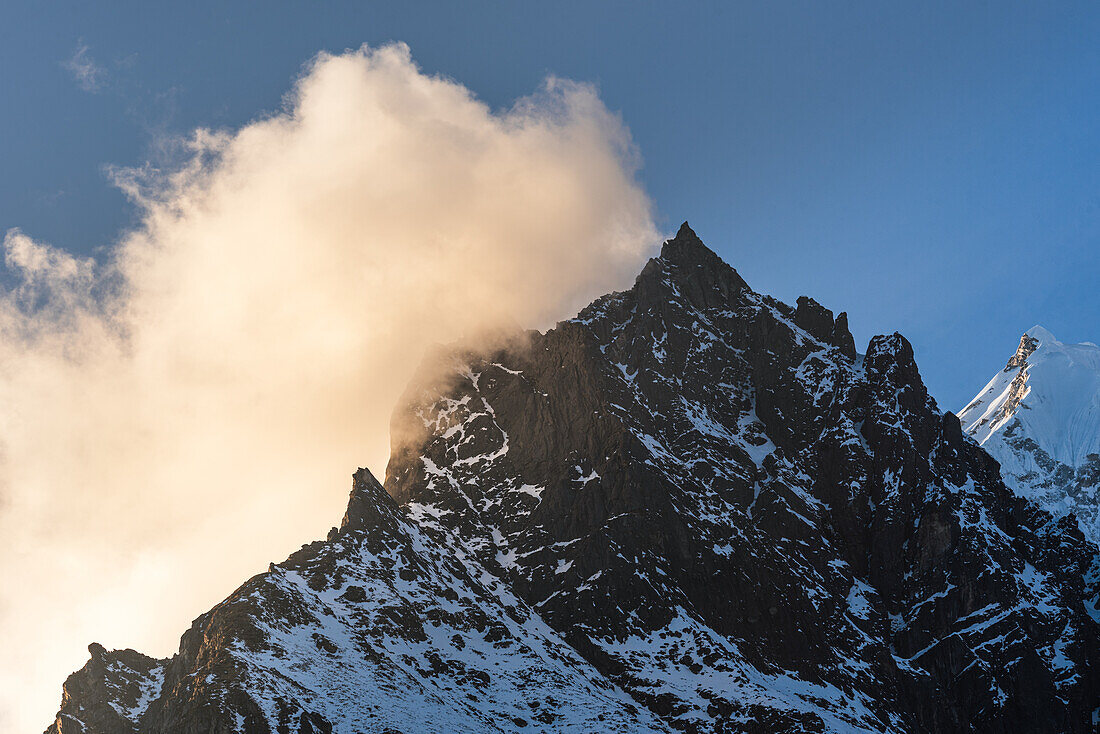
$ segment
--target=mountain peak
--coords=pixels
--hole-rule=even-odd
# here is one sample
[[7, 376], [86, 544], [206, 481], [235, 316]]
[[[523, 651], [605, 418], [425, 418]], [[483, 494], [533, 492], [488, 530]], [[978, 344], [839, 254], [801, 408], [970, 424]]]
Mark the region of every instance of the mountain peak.
[[[49, 733], [164, 731], [429, 731], [445, 720], [449, 731], [605, 732], [920, 732], [1087, 731], [1096, 703], [1096, 628], [1085, 607], [1084, 565], [1092, 558], [1079, 534], [1048, 531], [1050, 516], [1024, 510], [998, 478], [995, 465], [926, 394], [909, 342], [899, 334], [876, 337], [858, 361], [846, 319], [805, 296], [793, 306], [753, 291], [685, 223], [627, 291], [605, 295], [559, 327], [482, 352], [456, 344], [449, 358], [434, 358], [402, 397], [392, 425], [402, 429], [383, 485], [365, 468], [356, 472], [342, 527], [252, 579], [191, 626], [171, 661], [94, 648], [91, 662], [65, 684], [62, 709]], [[1039, 373], [1066, 360], [1032, 360], [1018, 374]]]
[[694, 306], [707, 308], [717, 306], [740, 293], [750, 290], [747, 284], [734, 269], [704, 243], [685, 221], [675, 236], [664, 243], [659, 257], [651, 260], [639, 275], [636, 284], [640, 286], [639, 297], [644, 301], [665, 300], [667, 296], [665, 283], [676, 282], [680, 290]]
[[1058, 341], [1054, 335], [1048, 330], [1042, 326], [1037, 324], [1026, 331], [1023, 336], [1037, 340], [1041, 343], [1058, 343]]
[[717, 255], [706, 246], [686, 220], [681, 225], [674, 237], [665, 241], [662, 247], [661, 259], [673, 261], [708, 259], [718, 259]]
[[675, 239], [693, 239], [701, 243], [701, 241], [697, 235], [686, 220], [685, 220], [679, 228]]
[[1057, 516], [1073, 512], [1086, 536], [1100, 543], [1100, 503], [1095, 492], [1100, 483], [1100, 412], [1095, 407], [1100, 404], [1100, 349], [1090, 343], [1071, 344], [1059, 342], [1048, 329], [1036, 324], [1022, 335], [1017, 349], [1005, 366], [959, 414], [966, 432], [999, 461], [1005, 483], [1019, 494], [1035, 501]]

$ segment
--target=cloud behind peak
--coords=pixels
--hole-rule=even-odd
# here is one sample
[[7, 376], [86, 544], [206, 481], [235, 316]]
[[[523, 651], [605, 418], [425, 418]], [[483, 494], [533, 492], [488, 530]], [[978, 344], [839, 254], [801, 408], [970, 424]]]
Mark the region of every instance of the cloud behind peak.
[[[63, 674], [80, 665], [89, 640], [168, 654], [180, 628], [242, 579], [321, 533], [340, 516], [350, 473], [364, 463], [380, 469], [387, 454], [388, 412], [427, 347], [511, 322], [542, 327], [570, 314], [592, 297], [626, 285], [658, 243], [649, 201], [634, 177], [639, 160], [626, 128], [590, 86], [553, 78], [506, 110], [494, 111], [454, 80], [423, 74], [403, 43], [318, 56], [305, 68], [280, 111], [235, 130], [197, 130], [185, 141], [186, 159], [172, 170], [120, 170], [115, 177], [142, 209], [141, 225], [114, 244], [99, 262], [82, 261], [13, 230], [4, 241], [11, 286], [0, 295], [0, 531], [7, 588], [0, 613], [0, 638], [26, 679], [0, 683], [20, 697], [0, 704], [9, 719], [19, 706], [39, 719], [11, 723], [41, 726], [50, 717]], [[44, 577], [50, 588], [36, 596], [12, 591]]]

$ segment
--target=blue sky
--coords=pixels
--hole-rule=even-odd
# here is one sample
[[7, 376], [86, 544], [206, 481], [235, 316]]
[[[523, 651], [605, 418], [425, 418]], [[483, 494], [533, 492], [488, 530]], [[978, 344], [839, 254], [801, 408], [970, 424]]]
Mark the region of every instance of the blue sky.
[[319, 51], [405, 40], [423, 69], [455, 78], [496, 107], [530, 93], [548, 73], [596, 83], [608, 107], [621, 113], [645, 160], [639, 176], [655, 203], [661, 227], [671, 231], [684, 218], [757, 289], [788, 300], [807, 293], [835, 310], [847, 310], [860, 349], [872, 334], [900, 330], [914, 343], [923, 375], [944, 408], [958, 409], [1001, 366], [1024, 329], [1041, 322], [1064, 341], [1100, 340], [1100, 7], [1094, 4], [894, 3], [556, 3], [376, 4], [356, 3], [111, 3], [109, 11], [88, 3], [11, 3], [0, 9], [0, 231], [17, 226], [36, 238], [85, 254], [109, 244], [135, 214], [108, 179], [104, 167], [157, 160], [159, 141], [197, 126], [234, 127], [276, 108], [304, 63]]

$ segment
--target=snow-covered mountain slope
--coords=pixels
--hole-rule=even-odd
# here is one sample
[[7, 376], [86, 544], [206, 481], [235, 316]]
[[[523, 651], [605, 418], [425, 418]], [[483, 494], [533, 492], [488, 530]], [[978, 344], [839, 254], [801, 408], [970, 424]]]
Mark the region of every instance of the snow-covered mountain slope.
[[360, 472], [341, 528], [249, 582], [193, 625], [170, 661], [96, 649], [88, 666], [70, 678], [53, 732], [519, 732], [990, 732], [1090, 733], [1100, 701], [1100, 637], [1084, 575], [1098, 554], [1070, 520], [1054, 518], [1004, 487], [995, 464], [926, 393], [907, 341], [898, 334], [878, 337], [858, 356], [845, 320], [805, 297], [793, 307], [755, 292], [684, 225], [626, 292], [609, 294], [549, 332], [518, 335], [491, 348], [448, 347], [423, 364], [393, 416], [394, 444], [384, 489]]
[[1086, 535], [1100, 545], [1100, 347], [1092, 343], [1064, 344], [1039, 325], [1023, 334], [1018, 349], [1005, 366], [959, 414], [965, 430], [1000, 462], [1005, 482], [1021, 495], [1033, 499], [1055, 515], [1074, 513]]
[[446, 533], [427, 531], [400, 510], [366, 469], [356, 474], [348, 513], [340, 529], [252, 579], [195, 623], [182, 639], [179, 655], [159, 662], [129, 651], [107, 652], [94, 645], [90, 662], [65, 683], [63, 706], [49, 732], [349, 732], [453, 732], [668, 731], [659, 719], [616, 687], [572, 649], [495, 575], [474, 561], [462, 541]]

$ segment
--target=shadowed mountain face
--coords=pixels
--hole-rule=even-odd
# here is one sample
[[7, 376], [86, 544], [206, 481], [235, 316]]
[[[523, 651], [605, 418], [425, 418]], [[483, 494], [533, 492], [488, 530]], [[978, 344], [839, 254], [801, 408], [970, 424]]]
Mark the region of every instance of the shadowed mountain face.
[[606, 296], [549, 332], [518, 335], [489, 350], [449, 349], [423, 365], [393, 417], [395, 443], [383, 489], [360, 470], [342, 527], [245, 584], [184, 634], [180, 654], [165, 662], [96, 647], [88, 666], [68, 679], [54, 732], [412, 732], [497, 731], [884, 732], [1086, 732], [1100, 703], [1095, 593], [1083, 581], [1094, 554], [1071, 519], [1057, 520], [1004, 488], [995, 462], [963, 433], [955, 416], [940, 413], [921, 382], [910, 345], [899, 335], [878, 337], [858, 356], [845, 319], [802, 297], [795, 308], [755, 293], [685, 225], [627, 291]]

